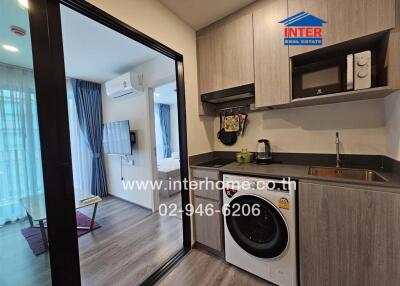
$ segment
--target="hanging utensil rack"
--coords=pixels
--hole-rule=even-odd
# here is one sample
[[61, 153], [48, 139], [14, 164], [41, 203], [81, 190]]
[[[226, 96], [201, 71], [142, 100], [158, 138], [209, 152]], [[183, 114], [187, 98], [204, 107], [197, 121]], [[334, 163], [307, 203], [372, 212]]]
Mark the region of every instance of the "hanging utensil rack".
[[217, 112], [229, 110], [232, 112], [233, 110], [238, 109], [240, 112], [240, 109], [245, 108], [249, 108], [249, 106], [242, 105], [240, 106], [236, 106], [224, 108], [220, 108], [215, 110]]

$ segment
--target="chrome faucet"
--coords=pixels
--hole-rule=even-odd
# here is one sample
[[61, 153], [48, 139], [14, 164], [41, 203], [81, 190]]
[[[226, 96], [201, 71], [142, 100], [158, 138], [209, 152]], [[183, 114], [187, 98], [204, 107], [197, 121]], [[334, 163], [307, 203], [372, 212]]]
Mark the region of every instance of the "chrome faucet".
[[336, 146], [336, 168], [340, 168], [340, 161], [341, 163], [340, 156], [340, 147], [339, 132], [336, 132], [336, 142], [335, 140]]

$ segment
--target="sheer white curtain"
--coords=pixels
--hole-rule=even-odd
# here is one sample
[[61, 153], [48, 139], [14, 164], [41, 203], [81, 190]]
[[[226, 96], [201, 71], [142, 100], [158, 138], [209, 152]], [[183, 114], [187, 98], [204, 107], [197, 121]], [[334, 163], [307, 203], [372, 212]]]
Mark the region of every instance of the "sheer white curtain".
[[25, 212], [19, 203], [20, 199], [33, 195], [43, 193], [43, 181], [41, 155], [35, 91], [34, 78], [33, 71], [7, 65], [0, 63], [0, 226], [7, 222], [16, 220], [25, 216]]
[[70, 133], [71, 153], [72, 158], [73, 180], [74, 187], [75, 191], [84, 191], [90, 193], [91, 163], [91, 153], [87, 146], [87, 145], [83, 138], [79, 125], [77, 112], [74, 98], [73, 91], [70, 79], [66, 79], [67, 87], [68, 111]]

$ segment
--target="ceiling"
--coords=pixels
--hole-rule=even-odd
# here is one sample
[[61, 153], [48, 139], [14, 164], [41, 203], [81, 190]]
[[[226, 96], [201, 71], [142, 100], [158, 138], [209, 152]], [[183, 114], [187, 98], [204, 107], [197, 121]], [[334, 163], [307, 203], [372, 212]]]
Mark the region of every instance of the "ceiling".
[[[95, 82], [104, 82], [130, 70], [134, 66], [139, 65], [158, 56], [162, 56], [157, 52], [118, 33], [64, 6], [61, 6], [62, 29], [63, 37], [65, 70], [67, 76]], [[0, 0], [0, 62], [28, 68], [33, 68], [28, 15], [27, 10], [19, 4], [17, 0]], [[176, 14], [196, 29], [203, 27], [249, 4], [255, 0], [211, 0], [160, 0]], [[11, 24], [26, 29], [26, 35], [22, 37], [13, 34], [10, 30]], [[1, 47], [4, 43], [17, 47], [20, 51], [13, 53], [5, 50]]]
[[[1, 0], [0, 3], [0, 62], [32, 69], [33, 64], [32, 60], [31, 39], [29, 29], [29, 24], [28, 11], [15, 0]], [[16, 35], [10, 31], [10, 25], [15, 25], [26, 30], [26, 35], [21, 37]], [[4, 44], [13, 46], [18, 48], [20, 50], [14, 53], [6, 50], [2, 47]]]
[[103, 82], [113, 78], [132, 69], [133, 66], [139, 65], [158, 56], [163, 56], [155, 51], [86, 17], [64, 6], [61, 6], [62, 31], [66, 74], [69, 77], [98, 82]]
[[169, 104], [169, 105], [178, 103], [177, 102], [176, 83], [174, 80], [174, 82], [168, 83], [155, 88], [154, 93], [154, 102], [156, 103]]
[[256, 1], [254, 0], [158, 0], [162, 3], [174, 13], [189, 25], [196, 30], [198, 30], [230, 14]]
[[[162, 55], [155, 51], [104, 26], [64, 6], [61, 6], [61, 12], [64, 54], [65, 69], [67, 77], [77, 78], [100, 83], [104, 82], [130, 70], [135, 66]], [[28, 11], [15, 0], [0, 0], [0, 62], [31, 69], [33, 68], [31, 41], [29, 30], [29, 26]], [[16, 25], [26, 30], [26, 35], [21, 37], [16, 35], [10, 31], [10, 25]], [[20, 50], [14, 53], [3, 49], [4, 44], [11, 45], [16, 47]]]

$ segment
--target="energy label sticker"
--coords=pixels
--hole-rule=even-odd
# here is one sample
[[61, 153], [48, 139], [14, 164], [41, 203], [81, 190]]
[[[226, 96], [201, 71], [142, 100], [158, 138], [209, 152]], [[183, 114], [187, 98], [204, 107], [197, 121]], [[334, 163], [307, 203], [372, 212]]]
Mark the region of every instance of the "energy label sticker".
[[289, 210], [289, 203], [288, 199], [284, 198], [280, 198], [278, 202], [278, 206], [279, 208]]

